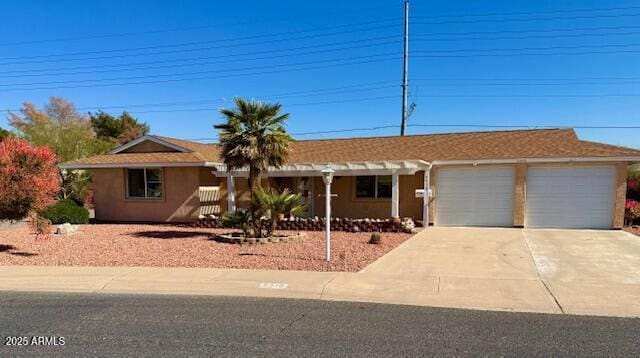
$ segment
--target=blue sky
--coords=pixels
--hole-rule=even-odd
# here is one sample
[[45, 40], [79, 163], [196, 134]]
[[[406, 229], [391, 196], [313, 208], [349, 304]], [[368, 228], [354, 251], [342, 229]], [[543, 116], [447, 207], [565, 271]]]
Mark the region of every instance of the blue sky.
[[[143, 2], [119, 1], [36, 1], [6, 2], [0, 15], [0, 109], [18, 109], [25, 100], [41, 106], [51, 96], [63, 96], [84, 111], [102, 109], [113, 114], [126, 109], [150, 124], [155, 134], [191, 139], [218, 137], [211, 125], [221, 121], [216, 110], [237, 96], [280, 102], [291, 115], [288, 128], [298, 138], [397, 135], [400, 116], [402, 33], [402, 0], [305, 2], [283, 1], [165, 1]], [[417, 105], [409, 121], [408, 134], [457, 131], [488, 130], [464, 125], [515, 126], [640, 126], [640, 1], [411, 1], [410, 100]], [[582, 138], [640, 148], [640, 129], [582, 129], [577, 131]], [[359, 131], [302, 135], [309, 132], [384, 127]]]

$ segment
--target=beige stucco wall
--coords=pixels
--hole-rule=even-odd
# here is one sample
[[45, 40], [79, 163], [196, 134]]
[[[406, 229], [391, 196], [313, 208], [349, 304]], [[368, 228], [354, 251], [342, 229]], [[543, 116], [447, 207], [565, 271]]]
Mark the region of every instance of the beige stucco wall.
[[[362, 218], [389, 218], [391, 215], [391, 198], [375, 199], [355, 198], [355, 177], [351, 176], [342, 176], [334, 179], [331, 187], [332, 193], [337, 196], [332, 197], [332, 216], [337, 217]], [[415, 189], [419, 189], [423, 187], [423, 171], [415, 175], [401, 175], [399, 179], [399, 213], [400, 217], [411, 217], [414, 219], [421, 219], [422, 215], [422, 199], [415, 198]], [[325, 188], [321, 177], [315, 177], [314, 182], [315, 204], [315, 212], [317, 216], [325, 216], [324, 194]]]
[[158, 200], [140, 199], [126, 199], [125, 186], [125, 168], [101, 169], [93, 169], [93, 183], [95, 202], [96, 220], [113, 221], [189, 222], [196, 220], [199, 214], [199, 202], [198, 191], [200, 176], [200, 170], [196, 167], [183, 167], [179, 168], [163, 168], [163, 198]]
[[198, 168], [199, 172], [199, 184], [202, 186], [219, 186], [221, 181], [221, 179], [224, 180], [224, 178], [219, 178], [213, 175], [212, 173], [212, 169], [208, 167], [200, 167]]

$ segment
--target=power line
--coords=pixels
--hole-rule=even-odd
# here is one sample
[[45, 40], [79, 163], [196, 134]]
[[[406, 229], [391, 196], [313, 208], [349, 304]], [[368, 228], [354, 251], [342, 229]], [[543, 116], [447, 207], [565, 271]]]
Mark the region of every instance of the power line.
[[[576, 126], [566, 125], [513, 125], [507, 124], [503, 125], [469, 124], [431, 124], [409, 123], [407, 127], [422, 127], [443, 128], [447, 127], [456, 128], [473, 128], [496, 129], [549, 129], [562, 128], [585, 129], [640, 129], [640, 126], [608, 125], [598, 125], [590, 126], [580, 125]], [[394, 129], [400, 127], [397, 125], [381, 125], [383, 126], [365, 127], [330, 130], [305, 132], [294, 132], [290, 135], [297, 136], [344, 133], [362, 131], [368, 131], [384, 129]], [[214, 137], [205, 137], [203, 138], [190, 138], [184, 140], [195, 141], [214, 141], [219, 139]]]
[[[587, 77], [581, 82], [582, 78], [420, 78], [414, 79], [410, 82], [435, 81], [460, 82], [495, 81], [529, 81], [527, 82], [497, 82], [482, 83], [478, 85], [497, 86], [540, 86], [573, 85], [582, 84], [586, 85], [623, 84], [640, 84], [640, 78], [626, 77]], [[257, 98], [273, 98], [277, 100], [282, 98], [315, 96], [320, 95], [331, 95], [344, 93], [363, 92], [384, 89], [395, 88], [399, 85], [391, 85], [400, 81], [396, 80], [387, 80], [341, 86], [314, 89], [253, 96]], [[556, 97], [561, 98], [573, 97], [578, 98], [611, 97], [633, 97], [640, 96], [640, 94], [564, 94], [532, 95], [528, 94], [520, 95], [515, 94], [496, 95], [432, 94], [424, 97], [429, 98], [456, 98], [460, 97], [469, 98], [502, 98], [506, 97], [525, 98], [531, 97], [538, 98], [552, 98]], [[225, 102], [208, 99], [199, 99], [197, 100], [189, 100], [169, 102], [143, 103], [126, 104], [105, 106], [94, 106], [76, 107], [77, 110], [123, 109], [132, 108], [157, 107], [220, 103]], [[559, 82], [534, 83], [530, 81], [565, 81]], [[4, 109], [4, 111], [20, 111], [15, 109]], [[604, 80], [610, 82], [597, 82], [597, 80]], [[450, 84], [454, 87], [459, 84]], [[440, 85], [450, 85], [445, 83]], [[190, 111], [193, 109], [185, 109]]]
[[[141, 69], [148, 70], [153, 69], [172, 68], [176, 67], [176, 62], [189, 61], [205, 58], [205, 59], [232, 58], [228, 60], [198, 62], [194, 63], [180, 64], [181, 67], [188, 66], [194, 66], [246, 61], [253, 61], [282, 58], [288, 58], [294, 56], [305, 56], [311, 54], [353, 50], [354, 49], [383, 46], [397, 43], [394, 41], [389, 41], [373, 43], [366, 43], [366, 41], [370, 41], [390, 39], [396, 36], [385, 36], [372, 39], [347, 41], [324, 44], [305, 46], [275, 50], [269, 50], [244, 53], [209, 56], [192, 59], [186, 59], [170, 60], [135, 63], [136, 66], [153, 63], [174, 63], [171, 65], [151, 66], [147, 66], [140, 68], [127, 68], [105, 69], [103, 67], [121, 67], [127, 64], [92, 66], [85, 66], [85, 68], [103, 68], [99, 70], [88, 71], [58, 72], [50, 74], [34, 73], [30, 73], [18, 75], [1, 76], [5, 78], [36, 77], [102, 73], [109, 72], [113, 72], [132, 71]], [[321, 50], [309, 51], [298, 53], [288, 52], [303, 49], [319, 48], [351, 43], [357, 43], [360, 45], [334, 48], [326, 48]], [[279, 55], [271, 56], [253, 57], [245, 59], [241, 59], [237, 57], [261, 54], [267, 54], [269, 53], [282, 53]], [[4, 71], [8, 73], [13, 73], [10, 71]], [[68, 69], [73, 69], [73, 67], [68, 67]], [[20, 72], [29, 72], [27, 71], [17, 71]], [[43, 70], [36, 70], [39, 72]]]
[[[370, 40], [375, 40], [390, 39], [392, 36], [384, 37], [362, 39], [351, 41], [336, 42], [328, 44], [324, 44], [304, 46], [274, 50], [270, 50], [250, 52], [235, 54], [222, 55], [198, 57], [192, 57], [185, 59], [181, 59], [161, 60], [141, 62], [114, 64], [106, 64], [86, 66], [80, 66], [64, 67], [40, 69], [20, 70], [0, 71], [0, 74], [9, 73], [24, 73], [48, 71], [60, 71], [81, 69], [96, 68], [132, 66], [144, 66], [162, 63], [173, 63], [187, 61], [201, 60], [242, 56], [270, 53], [275, 53], [298, 50], [301, 49], [314, 48], [352, 43], [361, 43]], [[191, 65], [189, 64], [179, 64], [182, 65]]]
[[630, 6], [628, 7], [593, 8], [572, 9], [554, 10], [548, 10], [528, 11], [524, 12], [520, 11], [514, 12], [503, 12], [481, 13], [473, 13], [450, 15], [420, 16], [412, 16], [412, 18], [428, 19], [447, 18], [479, 17], [521, 15], [532, 15], [556, 13], [592, 12], [607, 11], [632, 10], [640, 9], [640, 6]]
[[[367, 97], [350, 99], [340, 100], [325, 101], [311, 102], [289, 103], [286, 104], [286, 107], [306, 106], [310, 106], [332, 104], [352, 103], [357, 102], [377, 101], [397, 98], [397, 96], [377, 96], [375, 97]], [[207, 112], [218, 111], [218, 108], [205, 107], [207, 108], [198, 108], [176, 109], [157, 110], [135, 111], [127, 111], [128, 113], [136, 115], [140, 114], [161, 113], [178, 113], [201, 112]]]
[[634, 77], [624, 76], [622, 77], [541, 77], [537, 78], [529, 77], [429, 77], [414, 79], [414, 81], [485, 81], [580, 81], [584, 80], [597, 81], [632, 80], [640, 80], [640, 77]]
[[[408, 123], [407, 127], [427, 127], [440, 128], [444, 127], [461, 128], [484, 128], [495, 129], [499, 128], [528, 129], [570, 128], [577, 129], [640, 129], [640, 126], [610, 125], [594, 125], [590, 126], [582, 125], [570, 126], [572, 125], [517, 125], [499, 124], [495, 125], [479, 124], [452, 124], [448, 123], [434, 124]], [[321, 131], [294, 133], [291, 135], [305, 135], [324, 134], [374, 130], [389, 128], [397, 128], [397, 125], [383, 125], [385, 126], [367, 127], [355, 128]], [[209, 140], [214, 138], [204, 138], [201, 140]]]
[[[105, 38], [121, 37], [163, 33], [176, 32], [180, 32], [213, 28], [221, 26], [229, 26], [229, 24], [217, 24], [215, 25], [209, 25], [169, 29], [161, 29], [145, 31], [116, 33], [110, 34], [101, 34], [82, 36], [51, 39], [44, 39], [30, 40], [8, 43], [0, 43], [0, 46], [11, 46], [52, 42], [64, 42]], [[631, 10], [640, 8], [640, 6], [633, 6], [629, 7], [595, 8], [556, 10], [545, 10], [530, 12], [505, 12], [483, 13], [477, 13], [457, 15], [445, 15], [418, 17], [414, 18], [428, 19], [441, 18], [451, 18], [470, 17], [489, 16], [520, 15], [555, 13], [586, 12], [625, 10]], [[231, 25], [250, 24], [255, 24], [256, 20], [252, 21], [237, 22]], [[288, 19], [269, 20], [269, 22], [287, 21]], [[384, 21], [386, 20], [377, 20], [373, 21], [360, 23], [361, 25], [378, 21]], [[299, 33], [302, 31], [292, 31], [288, 33]], [[347, 27], [352, 25], [341, 25]], [[389, 19], [385, 21], [391, 21], [391, 19]], [[386, 5], [384, 8], [388, 8]]]
[[[478, 95], [450, 94], [428, 94], [420, 98], [595, 98], [618, 97], [640, 97], [640, 93], [629, 93], [625, 94], [557, 94], [541, 95], [519, 94]], [[212, 100], [197, 100], [193, 101], [171, 102], [105, 106], [83, 107], [75, 108], [78, 110], [101, 110], [111, 108], [123, 109], [135, 107], [155, 107], [196, 104], [209, 104], [216, 103], [220, 104], [227, 103], [224, 101], [213, 102]], [[295, 103], [286, 103], [286, 106], [302, 106], [332, 104], [359, 102], [397, 98], [398, 97], [390, 95], [388, 96], [364, 97], [350, 99]], [[211, 111], [216, 111], [216, 108], [209, 107], [205, 108], [160, 109], [144, 111], [126, 111], [132, 114], [161, 113], [196, 112]], [[318, 95], [337, 94], [341, 92], [317, 93], [305, 93], [297, 92], [301, 95], [289, 94], [282, 94], [255, 96], [257, 98], [269, 98], [278, 99], [294, 97], [306, 97]], [[381, 86], [359, 90], [351, 90], [348, 92], [359, 92], [373, 90], [393, 88], [397, 86]], [[16, 112], [21, 109], [7, 109], [3, 110]]]
[[623, 93], [619, 94], [545, 94], [538, 95], [524, 94], [517, 94], [479, 95], [471, 94], [473, 95], [457, 94], [441, 94], [425, 95], [424, 98], [596, 98], [619, 97], [640, 97], [640, 93]]
[[[616, 44], [594, 45], [583, 45], [561, 46], [530, 47], [508, 48], [469, 49], [456, 49], [434, 50], [428, 51], [428, 53], [447, 53], [470, 52], [493, 52], [516, 51], [558, 50], [574, 49], [595, 48], [618, 48], [635, 47], [640, 46], [640, 43], [629, 43], [627, 44]], [[426, 51], [419, 51], [416, 53], [422, 53]]]
[[[600, 82], [594, 81], [587, 81], [579, 82], [581, 81], [571, 82], [547, 82], [543, 83], [527, 82], [490, 82], [472, 84], [475, 86], [553, 86], [576, 85], [600, 85], [623, 84], [633, 85], [640, 84], [640, 81], [626, 81], [621, 80], [621, 81]], [[460, 82], [466, 82], [464, 81], [458, 81], [458, 83], [443, 83], [437, 84], [440, 86], [460, 86]], [[418, 82], [421, 80], [415, 80], [413, 82]]]
[[[244, 56], [276, 52], [285, 51], [291, 51], [301, 49], [322, 47], [326, 46], [351, 43], [359, 43], [364, 40], [356, 40], [352, 41], [338, 42], [331, 44], [324, 44], [291, 48], [279, 50], [272, 50], [253, 52], [247, 52], [238, 54], [194, 57], [183, 59], [162, 60], [127, 63], [63, 67], [25, 70], [20, 70], [0, 71], [0, 74], [11, 73], [28, 73], [24, 76], [41, 76], [40, 72], [54, 72], [97, 68], [97, 71], [85, 71], [69, 72], [64, 74], [100, 73], [105, 72], [137, 70], [132, 68], [128, 69], [120, 69], [121, 67], [130, 66], [148, 66], [143, 69], [156, 68], [166, 68], [174, 66], [161, 66], [147, 67], [151, 65], [165, 63], [177, 63], [185, 61], [194, 61], [236, 56]], [[568, 28], [560, 29], [547, 29], [516, 31], [509, 31], [459, 32], [435, 33], [420, 33], [413, 36], [447, 36], [470, 35], [499, 34], [506, 33], [518, 34], [519, 33], [533, 33], [540, 32], [544, 33], [566, 31], [582, 31], [624, 29], [640, 29], [640, 26], [607, 26], [603, 27]], [[396, 36], [370, 38], [364, 41], [390, 39]], [[209, 63], [200, 63], [182, 64], [185, 66], [208, 64]], [[442, 41], [457, 40], [459, 39], [433, 39], [434, 41]], [[416, 41], [431, 41], [431, 39], [419, 39]], [[6, 76], [7, 77], [23, 77], [18, 75]], [[563, 35], [549, 36], [552, 37], [562, 37]], [[590, 35], [588, 34], [580, 34], [575, 36]], [[501, 37], [494, 37], [493, 39], [498, 39]], [[624, 34], [630, 34], [633, 32], [628, 32]], [[486, 39], [478, 37], [477, 39]], [[106, 68], [115, 68], [113, 69], [104, 69]], [[60, 75], [59, 72], [54, 75]]]
[[233, 77], [235, 78], [239, 77], [254, 76], [272, 74], [320, 69], [356, 65], [375, 63], [396, 60], [396, 57], [390, 57], [374, 60], [366, 60], [343, 63], [331, 64], [320, 66], [314, 66], [301, 68], [277, 70], [225, 75], [183, 78], [131, 82], [109, 83], [86, 85], [57, 86], [49, 87], [19, 88], [13, 88], [2, 90], [5, 92], [9, 91], [36, 90], [46, 90], [72, 88], [76, 89], [81, 88], [87, 88], [108, 87], [130, 85], [168, 83], [188, 81], [193, 81], [209, 79], [217, 79]]
[[[81, 52], [54, 54], [50, 54], [0, 58], [0, 60], [15, 60], [39, 58], [47, 58], [47, 60], [6, 62], [0, 63], [5, 65], [12, 64], [27, 64], [36, 63], [59, 62], [86, 60], [96, 60], [128, 57], [130, 54], [115, 55], [95, 57], [74, 58], [64, 59], [53, 59], [50, 57], [55, 57], [74, 56], [86, 54], [95, 54], [119, 52], [133, 52], [148, 49], [183, 47], [196, 44], [215, 43], [230, 41], [236, 41], [232, 39], [227, 40], [211, 40], [171, 45], [150, 46], [144, 47]], [[373, 28], [353, 29], [342, 31], [298, 36], [268, 40], [262, 40], [258, 42], [243, 43], [237, 44], [228, 44], [224, 45], [225, 48], [261, 45], [269, 43], [277, 43], [285, 41], [294, 41], [296, 40], [331, 36], [383, 29], [394, 27], [397, 25], [392, 24], [390, 25], [378, 26]], [[161, 51], [146, 53], [139, 53], [135, 56], [142, 56], [200, 51], [220, 48], [220, 45], [216, 46], [211, 46], [196, 48]]]
[[[95, 82], [109, 81], [130, 80], [170, 77], [177, 76], [188, 76], [221, 73], [225, 73], [242, 71], [255, 70], [296, 66], [302, 66], [341, 61], [346, 61], [377, 58], [383, 59], [391, 56], [398, 57], [392, 52], [387, 53], [364, 56], [358, 56], [347, 58], [337, 58], [321, 60], [282, 64], [258, 66], [249, 67], [225, 70], [211, 70], [191, 72], [187, 72], [167, 74], [118, 77], [97, 79], [79, 80], [56, 81], [24, 83], [0, 84], [1, 87], [18, 86], [44, 85]], [[367, 63], [363, 61], [357, 63]], [[343, 65], [348, 65], [352, 63], [347, 63]], [[333, 64], [337, 66], [342, 64]], [[173, 79], [177, 81], [182, 79]], [[156, 83], [154, 82], [145, 82], [148, 83]]]
[[[387, 85], [391, 83], [397, 83], [400, 81], [394, 80], [387, 80], [385, 81], [379, 81], [333, 87], [329, 87], [305, 90], [293, 91], [274, 94], [254, 96], [256, 98], [286, 98], [303, 96], [312, 96], [344, 93], [345, 91], [354, 92], [361, 92], [398, 87], [395, 85]], [[157, 107], [181, 105], [201, 104], [224, 103], [222, 100], [214, 102], [212, 99], [200, 99], [196, 100], [189, 100], [169, 102], [144, 103], [119, 105], [101, 106], [94, 106], [76, 107], [75, 109], [80, 111], [85, 110], [120, 109], [132, 108]], [[21, 109], [6, 109], [3, 111], [9, 111], [16, 112]]]
[[488, 31], [455, 32], [431, 32], [418, 34], [421, 36], [450, 36], [465, 35], [504, 34], [537, 33], [560, 32], [586, 31], [609, 30], [615, 30], [638, 29], [640, 28], [640, 26], [600, 26], [596, 27], [584, 27], [562, 28], [542, 29], [520, 30], [510, 30]]
[[617, 50], [613, 51], [592, 51], [570, 52], [557, 52], [535, 53], [522, 53], [500, 54], [495, 53], [483, 54], [453, 55], [414, 55], [413, 58], [460, 58], [483, 57], [504, 57], [527, 56], [547, 56], [570, 55], [587, 55], [600, 54], [604, 55], [623, 54], [635, 54], [640, 53], [640, 51], [636, 50]]
[[[117, 37], [135, 36], [138, 35], [153, 34], [173, 32], [179, 32], [219, 27], [222, 24], [217, 24], [215, 25], [209, 25], [183, 28], [179, 29], [162, 29], [146, 31], [109, 34], [72, 37], [53, 39], [46, 39], [7, 43], [0, 43], [0, 46], [10, 46], [30, 44], [51, 42], [74, 41], [88, 39], [110, 38]], [[318, 31], [325, 29], [363, 25], [385, 21], [390, 21], [395, 19], [382, 19], [380, 20], [375, 20], [353, 24], [347, 24], [322, 27], [298, 31], [291, 31], [280, 33], [283, 34], [288, 34], [312, 31]], [[266, 35], [254, 35], [250, 38], [258, 38]], [[245, 22], [246, 24], [255, 24], [255, 21]], [[285, 21], [284, 19], [279, 21]], [[275, 21], [270, 21], [271, 23]]]
[[500, 22], [500, 23], [507, 22], [526, 22], [539, 21], [562, 20], [575, 20], [586, 19], [609, 18], [636, 17], [640, 15], [640, 13], [634, 13], [632, 14], [607, 14], [583, 16], [565, 16], [545, 17], [519, 18], [510, 19], [508, 18], [492, 19], [464, 20], [452, 21], [444, 21], [422, 22], [418, 21], [413, 23], [419, 25], [432, 25], [455, 24], [489, 23]]
[[[327, 37], [344, 34], [349, 34], [362, 31], [378, 30], [379, 29], [393, 27], [397, 25], [388, 25], [370, 29], [353, 29], [348, 31], [344, 31], [329, 33], [298, 36], [290, 38], [267, 40], [263, 40], [259, 42], [240, 44], [233, 44], [225, 45], [224, 48], [253, 46], [258, 45], [263, 45], [269, 43], [278, 43], [312, 38]], [[41, 60], [4, 62], [1, 62], [0, 65], [31, 64], [80, 61], [93, 60], [99, 60], [121, 58], [127, 58], [133, 55], [131, 54], [121, 54], [117, 55], [113, 55], [92, 57], [52, 59], [49, 55], [36, 56], [39, 57], [44, 57], [47, 59]], [[136, 56], [147, 56], [168, 54], [194, 52], [215, 49], [219, 49], [220, 45], [216, 46], [211, 46], [196, 48], [173, 50], [160, 51], [134, 54]], [[1, 60], [14, 60], [24, 58], [34, 58], [34, 56], [23, 56], [25, 57], [9, 58], [0, 59]]]
[[[22, 83], [0, 84], [0, 87], [23, 86], [45, 85], [94, 82], [103, 81], [113, 81], [143, 79], [210, 74], [213, 73], [223, 73], [274, 68], [294, 66], [300, 66], [346, 60], [355, 60], [365, 58], [376, 58], [395, 55], [393, 52], [368, 56], [359, 56], [348, 58], [332, 59], [302, 62], [285, 64], [267, 65], [224, 70], [212, 70], [153, 75], [133, 76], [117, 77], [97, 79], [79, 80], [53, 81]], [[640, 43], [632, 43], [630, 44], [587, 45], [565, 46], [531, 47], [509, 48], [473, 49], [465, 49], [437, 50], [426, 52], [420, 51], [415, 52], [416, 56], [420, 58], [437, 57], [463, 57], [471, 55], [439, 55], [459, 52], [476, 53], [472, 56], [485, 56], [493, 52], [518, 51], [531, 51], [567, 49], [600, 48], [623, 48], [640, 46]], [[502, 56], [506, 55], [510, 56], [525, 55], [516, 53], [517, 54], [499, 54]], [[639, 52], [640, 50], [622, 51], [632, 53]], [[542, 53], [542, 55], [547, 55], [552, 53]], [[569, 52], [572, 54], [581, 54], [574, 52]], [[420, 55], [423, 53], [427, 53], [430, 55]], [[589, 53], [598, 53], [596, 52], [586, 52]]]
[[[448, 38], [421, 38], [415, 39], [412, 41], [423, 42], [441, 42], [464, 41], [491, 40], [518, 39], [526, 39], [569, 38], [594, 37], [604, 37], [630, 35], [635, 35], [640, 34], [640, 31], [633, 31], [629, 32], [603, 33], [581, 34], [566, 34], [544, 35], [520, 36], [505, 36], [483, 37], [470, 37]], [[420, 34], [414, 34], [414, 36], [420, 36]]]

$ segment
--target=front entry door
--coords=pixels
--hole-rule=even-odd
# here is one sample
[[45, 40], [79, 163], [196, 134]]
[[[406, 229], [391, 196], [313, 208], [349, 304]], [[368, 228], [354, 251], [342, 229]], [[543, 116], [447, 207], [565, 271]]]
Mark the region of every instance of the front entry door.
[[296, 177], [296, 192], [301, 194], [301, 198], [302, 204], [306, 205], [306, 208], [304, 212], [299, 215], [305, 217], [310, 217], [314, 216], [314, 210], [313, 203], [314, 205], [313, 194], [313, 182], [312, 177]]

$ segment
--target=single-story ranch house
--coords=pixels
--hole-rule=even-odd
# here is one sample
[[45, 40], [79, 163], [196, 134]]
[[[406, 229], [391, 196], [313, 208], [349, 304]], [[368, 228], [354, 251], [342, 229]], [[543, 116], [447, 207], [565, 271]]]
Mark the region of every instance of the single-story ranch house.
[[[328, 164], [336, 171], [332, 187], [332, 216], [356, 218], [410, 217], [437, 225], [471, 226], [594, 228], [621, 228], [623, 224], [627, 166], [640, 161], [640, 150], [580, 140], [572, 129], [546, 129], [359, 138], [296, 141], [293, 147], [288, 163], [280, 168], [272, 168], [265, 176], [270, 186], [281, 188], [287, 187], [301, 194], [308, 205], [306, 216], [324, 216], [324, 186], [320, 171]], [[220, 158], [218, 146], [156, 136], [144, 136], [106, 154], [64, 163], [60, 168], [92, 170], [96, 219], [105, 221], [186, 222], [195, 221], [202, 215], [218, 214], [248, 206], [247, 171], [227, 171]]]

